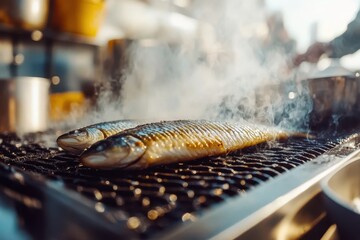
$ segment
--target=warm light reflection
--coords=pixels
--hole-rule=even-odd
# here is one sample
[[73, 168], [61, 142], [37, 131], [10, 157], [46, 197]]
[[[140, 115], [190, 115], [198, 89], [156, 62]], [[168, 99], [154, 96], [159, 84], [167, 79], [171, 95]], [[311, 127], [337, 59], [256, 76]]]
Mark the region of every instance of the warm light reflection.
[[101, 213], [105, 212], [105, 208], [103, 204], [99, 202], [95, 204], [95, 209], [96, 211]]
[[136, 217], [130, 217], [127, 222], [127, 225], [129, 229], [135, 229], [139, 227], [140, 225], [140, 220]]
[[53, 76], [51, 79], [52, 84], [54, 85], [58, 85], [60, 82], [60, 77], [56, 76]]
[[41, 31], [37, 30], [36, 30], [31, 33], [31, 37], [33, 41], [40, 41], [42, 39], [43, 35], [43, 33]]
[[14, 57], [14, 61], [16, 65], [20, 65], [24, 62], [24, 58], [25, 59], [23, 54], [18, 54]]

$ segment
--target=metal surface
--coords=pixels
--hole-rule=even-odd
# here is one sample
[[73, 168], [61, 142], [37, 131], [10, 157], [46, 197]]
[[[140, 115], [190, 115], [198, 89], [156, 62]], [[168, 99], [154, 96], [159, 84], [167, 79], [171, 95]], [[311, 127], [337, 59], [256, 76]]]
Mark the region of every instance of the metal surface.
[[295, 126], [306, 129], [321, 130], [327, 130], [330, 128], [337, 129], [356, 125], [360, 118], [360, 78], [351, 75], [345, 76], [337, 76], [316, 78], [306, 79], [299, 82], [291, 81], [281, 84], [268, 85], [259, 87], [256, 92], [256, 105], [259, 110], [260, 116], [267, 114], [261, 110], [271, 102], [271, 107], [274, 114], [274, 121], [277, 123], [291, 123], [291, 126]]
[[135, 238], [130, 232], [126, 235], [125, 230], [120, 225], [116, 231], [109, 227], [109, 223], [103, 220], [103, 216], [91, 208], [89, 203], [86, 199], [82, 199], [81, 203], [70, 198], [64, 197], [60, 192], [46, 186], [45, 182], [41, 181], [41, 176], [34, 177], [23, 174], [5, 165], [0, 164], [0, 211], [1, 215], [0, 226], [0, 239], [90, 239], [99, 239], [99, 236], [106, 239], [116, 239], [118, 230], [122, 232], [129, 238]]
[[2, 0], [0, 3], [0, 12], [2, 12], [1, 16], [6, 17], [1, 20], [11, 25], [18, 26], [29, 29], [40, 29], [44, 28], [47, 20], [48, 15], [49, 1], [47, 0]]
[[310, 122], [312, 126], [317, 126], [327, 124], [330, 122], [336, 121], [340, 118], [355, 117], [357, 116], [357, 100], [359, 94], [357, 90], [358, 82], [357, 78], [350, 76], [334, 76], [336, 77], [315, 78], [304, 80], [302, 83], [303, 87], [308, 91], [313, 104], [312, 112], [310, 114]]
[[[0, 135], [0, 160], [12, 173], [17, 172], [25, 179], [40, 181], [40, 186], [44, 186], [48, 196], [56, 203], [57, 208], [67, 206], [62, 212], [68, 212], [62, 219], [53, 215], [47, 220], [52, 227], [51, 232], [61, 232], [67, 221], [80, 222], [94, 220], [101, 221], [91, 228], [99, 229], [105, 224], [107, 231], [120, 237], [145, 238], [192, 238], [231, 237], [238, 236], [239, 232], [235, 231], [236, 235], [222, 235], [235, 225], [237, 230], [243, 233], [270, 214], [273, 209], [277, 209], [283, 204], [275, 200], [292, 190], [295, 184], [304, 183], [312, 176], [320, 173], [336, 161], [342, 160], [337, 155], [330, 165], [319, 164], [319, 156], [335, 147], [344, 146], [344, 138], [296, 139], [255, 147], [223, 157], [211, 158], [197, 161], [153, 168], [149, 170], [138, 172], [104, 171], [91, 169], [81, 166], [76, 156], [67, 154], [55, 148], [45, 148], [30, 138], [25, 141], [18, 138], [14, 135]], [[258, 213], [256, 218], [248, 218], [252, 214], [265, 209], [265, 212]], [[306, 168], [296, 173], [302, 166]], [[354, 151], [355, 147], [346, 152]], [[270, 207], [263, 208], [271, 203]], [[56, 219], [56, 224], [51, 223]]]
[[327, 210], [338, 226], [340, 236], [344, 239], [360, 239], [360, 231], [354, 226], [359, 226], [360, 222], [360, 158], [356, 158], [345, 166], [338, 170], [333, 174], [322, 181], [322, 187], [325, 197]]
[[31, 132], [42, 131], [47, 130], [49, 109], [49, 89], [50, 83], [48, 79], [33, 77], [16, 77], [18, 78], [6, 79], [0, 79], [0, 132], [9, 131], [15, 131], [20, 134]]

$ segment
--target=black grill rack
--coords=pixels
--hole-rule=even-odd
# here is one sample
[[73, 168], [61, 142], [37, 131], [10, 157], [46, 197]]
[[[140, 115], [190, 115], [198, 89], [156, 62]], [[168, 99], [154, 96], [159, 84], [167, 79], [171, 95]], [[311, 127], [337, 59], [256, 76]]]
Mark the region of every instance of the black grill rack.
[[142, 238], [150, 237], [162, 230], [181, 222], [192, 221], [202, 214], [205, 210], [233, 196], [241, 194], [272, 178], [313, 159], [340, 144], [344, 139], [338, 138], [330, 140], [326, 138], [318, 139], [290, 138], [286, 141], [264, 144], [220, 157], [212, 157], [186, 163], [181, 163], [155, 167], [147, 170], [127, 172], [116, 170], [98, 170], [85, 167], [80, 164], [77, 156], [68, 154], [57, 148], [47, 148], [31, 140], [22, 140], [11, 134], [1, 134], [0, 139], [0, 166], [31, 175], [43, 176], [48, 181], [63, 183], [63, 192], [74, 191], [82, 196], [95, 202], [94, 210], [102, 214], [112, 224], [125, 223], [126, 227]]

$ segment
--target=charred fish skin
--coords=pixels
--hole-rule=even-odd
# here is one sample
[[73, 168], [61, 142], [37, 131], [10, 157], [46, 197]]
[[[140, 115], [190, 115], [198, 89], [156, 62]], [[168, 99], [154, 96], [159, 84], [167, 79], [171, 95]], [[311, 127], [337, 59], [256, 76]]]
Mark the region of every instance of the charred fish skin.
[[56, 140], [58, 145], [66, 151], [75, 154], [79, 154], [96, 142], [118, 133], [126, 129], [135, 127], [140, 124], [140, 121], [130, 120], [116, 120], [118, 121], [101, 122], [103, 123], [94, 124], [71, 131], [60, 136]]
[[[156, 165], [193, 160], [209, 156], [214, 156], [228, 153], [232, 151], [255, 145], [264, 142], [281, 138], [285, 138], [290, 134], [282, 130], [275, 128], [252, 124], [246, 122], [234, 123], [215, 122], [203, 120], [178, 120], [176, 121], [166, 121], [141, 125], [132, 129], [126, 130], [120, 133], [98, 142], [81, 154], [80, 159], [84, 165], [97, 168], [115, 168], [142, 169]], [[127, 143], [130, 136], [132, 141], [132, 146]]]

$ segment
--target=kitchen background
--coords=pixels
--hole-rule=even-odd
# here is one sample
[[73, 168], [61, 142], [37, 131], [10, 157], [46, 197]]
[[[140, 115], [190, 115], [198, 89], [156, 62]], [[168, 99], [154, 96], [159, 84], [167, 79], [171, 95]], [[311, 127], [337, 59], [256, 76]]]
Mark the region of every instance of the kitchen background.
[[[122, 70], [126, 65], [123, 56], [131, 42], [136, 41], [144, 49], [152, 49], [161, 42], [168, 44], [175, 48], [188, 43], [197, 38], [202, 38], [201, 44], [206, 53], [220, 51], [215, 46], [212, 25], [202, 21], [198, 8], [206, 12], [206, 5], [214, 6], [214, 1], [208, 4], [202, 0], [119, 0], [80, 0], [76, 1], [64, 0], [26, 0], [20, 1], [2, 0], [0, 4], [0, 78], [9, 78], [17, 76], [33, 76], [51, 79], [51, 116], [53, 120], [63, 119], [71, 110], [81, 107], [87, 99], [91, 104], [96, 96], [96, 90], [104, 86], [110, 86], [114, 95], [118, 95], [122, 85], [121, 78]], [[344, 31], [348, 22], [356, 15], [359, 4], [356, 0], [348, 0], [345, 5], [341, 0], [321, 1], [305, 1], [259, 0], [256, 4], [256, 17], [261, 13], [265, 18], [255, 18], [248, 21], [253, 21], [248, 30], [244, 28], [240, 35], [263, 42], [265, 47], [283, 46], [287, 56], [303, 51], [314, 41], [327, 41]], [[359, 53], [341, 58], [342, 65], [352, 70], [358, 70], [360, 63]], [[276, 26], [282, 26], [286, 34], [285, 38], [277, 39]], [[322, 59], [317, 67], [321, 69], [329, 65], [329, 59]], [[252, 14], [246, 14], [247, 20]], [[240, 8], [239, 15], [244, 14]], [[209, 53], [207, 58], [212, 58]]]

